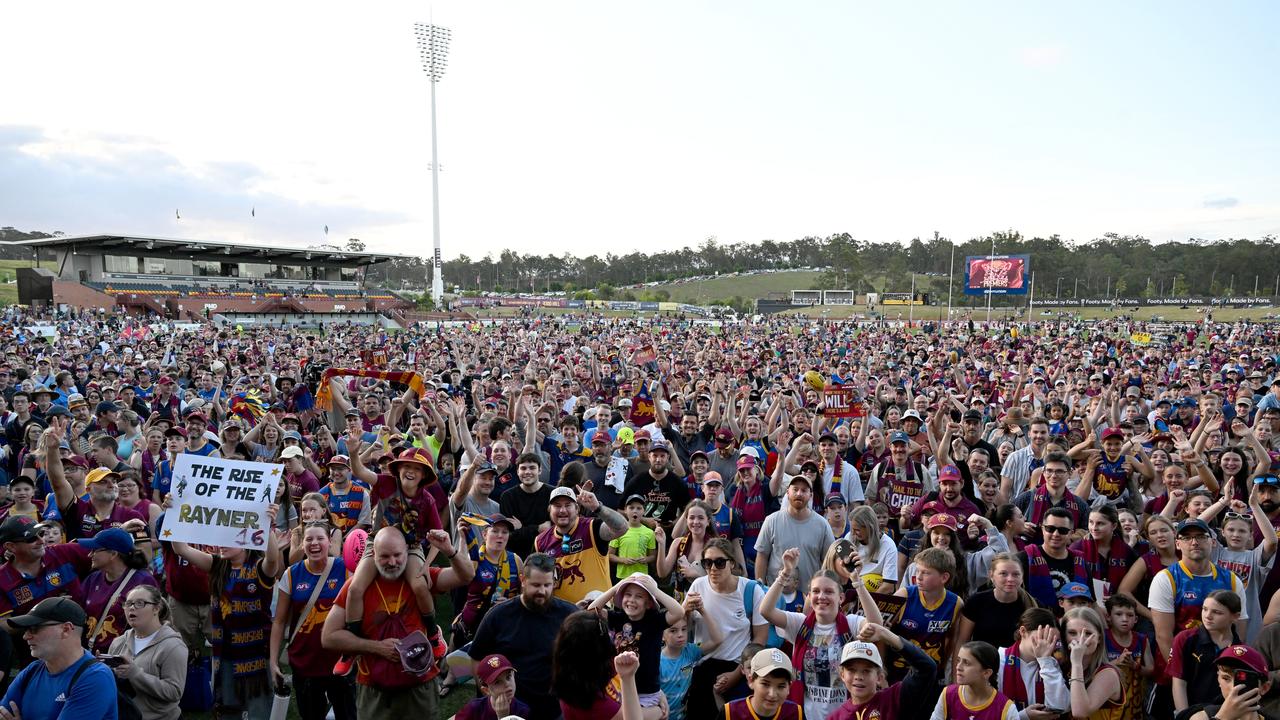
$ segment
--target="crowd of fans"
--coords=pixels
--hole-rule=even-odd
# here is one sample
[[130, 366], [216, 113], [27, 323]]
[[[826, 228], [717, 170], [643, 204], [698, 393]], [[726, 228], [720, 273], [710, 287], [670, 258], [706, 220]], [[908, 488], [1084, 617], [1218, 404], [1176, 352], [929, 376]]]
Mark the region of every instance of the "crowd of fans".
[[[528, 317], [490, 325], [387, 332], [337, 325], [320, 332], [219, 329], [157, 334], [116, 315], [35, 316], [10, 308], [0, 322], [0, 538], [6, 558], [0, 568], [0, 718], [179, 718], [184, 710], [212, 710], [217, 717], [267, 718], [292, 703], [303, 720], [438, 717], [441, 697], [467, 693], [457, 719], [900, 718], [1280, 718], [1278, 573], [1272, 573], [1280, 524], [1280, 342], [1270, 325], [1198, 323], [1153, 341], [1122, 322], [1006, 325], [762, 321], [713, 327], [677, 318]], [[176, 459], [182, 454], [282, 464], [284, 481], [263, 510], [272, 528], [263, 551], [164, 540]], [[27, 331], [35, 321], [58, 327], [53, 338]]]

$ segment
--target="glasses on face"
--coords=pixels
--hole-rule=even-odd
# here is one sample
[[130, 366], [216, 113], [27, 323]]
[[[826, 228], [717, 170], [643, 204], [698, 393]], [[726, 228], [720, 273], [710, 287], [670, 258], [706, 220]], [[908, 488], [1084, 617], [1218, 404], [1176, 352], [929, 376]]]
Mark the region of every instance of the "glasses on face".
[[1043, 525], [1043, 531], [1047, 534], [1056, 534], [1067, 535], [1072, 532], [1072, 528], [1068, 526], [1048, 525]]
[[1041, 473], [1045, 475], [1058, 476], [1063, 476], [1067, 475], [1069, 471], [1065, 469], [1051, 468], [1043, 468]]
[[1196, 534], [1186, 534], [1178, 536], [1178, 540], [1185, 540], [1191, 542], [1207, 542], [1210, 538], [1204, 534], [1198, 533]]
[[702, 563], [704, 568], [709, 568], [722, 569], [726, 568], [731, 561], [729, 558], [703, 558]]
[[159, 605], [159, 603], [155, 601], [150, 601], [141, 600], [137, 601], [127, 601], [121, 606], [126, 609], [141, 609], [150, 606]]

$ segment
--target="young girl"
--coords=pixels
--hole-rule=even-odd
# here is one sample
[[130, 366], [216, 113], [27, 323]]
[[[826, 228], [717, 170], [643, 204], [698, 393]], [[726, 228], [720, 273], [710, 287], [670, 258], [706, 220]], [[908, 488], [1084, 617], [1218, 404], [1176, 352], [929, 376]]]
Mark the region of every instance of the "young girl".
[[1239, 595], [1228, 590], [1218, 590], [1209, 594], [1201, 608], [1201, 627], [1183, 630], [1173, 638], [1166, 674], [1172, 678], [1172, 694], [1175, 711], [1180, 712], [1191, 706], [1221, 702], [1222, 698], [1216, 684], [1214, 661], [1224, 648], [1241, 643], [1235, 627], [1242, 607]]
[[1143, 620], [1142, 624], [1144, 628], [1151, 627], [1151, 613], [1147, 604], [1151, 580], [1164, 569], [1173, 565], [1178, 561], [1177, 551], [1175, 545], [1175, 527], [1170, 519], [1161, 515], [1155, 515], [1147, 518], [1144, 524], [1144, 532], [1148, 549], [1129, 569], [1120, 586], [1120, 592], [1133, 598], [1137, 604], [1137, 611]]
[[778, 629], [781, 636], [793, 644], [791, 658], [798, 676], [790, 698], [803, 706], [806, 718], [824, 718], [844, 702], [846, 695], [843, 687], [832, 685], [832, 672], [838, 666], [844, 645], [853, 642], [865, 622], [881, 624], [882, 620], [877, 605], [867, 589], [860, 585], [858, 591], [862, 614], [844, 614], [841, 609], [842, 588], [838, 577], [829, 571], [819, 571], [809, 582], [809, 612], [804, 614], [776, 609], [776, 604], [789, 577], [793, 581], [800, 550], [792, 547], [783, 553], [783, 568], [761, 602], [761, 615]]
[[[686, 508], [681, 521], [687, 530], [687, 534], [676, 537], [670, 547], [666, 547], [666, 534], [659, 525], [654, 532], [657, 543], [657, 577], [664, 578], [675, 570], [672, 580], [677, 596], [682, 598], [693, 580], [706, 574], [699, 563], [706, 542], [717, 535], [712, 519], [712, 512], [704, 501], [693, 501]], [[678, 532], [682, 529], [677, 525], [673, 532]]]
[[668, 720], [683, 720], [685, 716], [685, 702], [694, 669], [705, 653], [712, 653], [719, 645], [723, 638], [716, 623], [705, 623], [708, 638], [700, 644], [689, 642], [689, 620], [698, 610], [701, 602], [695, 598], [684, 601], [685, 618], [673, 623], [664, 631], [660, 673], [660, 686], [668, 705]]
[[1127, 698], [1117, 670], [1105, 662], [1104, 625], [1097, 612], [1089, 607], [1079, 607], [1066, 611], [1064, 620], [1070, 655], [1070, 673], [1068, 683], [1070, 695], [1070, 711], [1075, 718], [1088, 718], [1092, 720], [1119, 720], [1127, 711]]
[[1091, 510], [1088, 520], [1088, 536], [1072, 545], [1070, 550], [1083, 556], [1090, 578], [1103, 583], [1102, 597], [1108, 597], [1118, 590], [1129, 568], [1136, 559], [1136, 555], [1119, 534], [1119, 517], [1115, 508], [1109, 505], [1102, 505]]
[[994, 681], [999, 665], [997, 649], [986, 642], [974, 641], [959, 647], [955, 663], [955, 683], [947, 686], [940, 696], [931, 716], [931, 720], [1009, 720], [1017, 720], [1018, 712], [1012, 701], [997, 690]]
[[[938, 513], [929, 518], [920, 551], [933, 547], [943, 549], [952, 555], [956, 569], [947, 585], [947, 589], [962, 598], [969, 596], [969, 585], [967, 569], [967, 559], [960, 547], [957, 531], [958, 525], [955, 517], [946, 513]], [[914, 560], [908, 565], [902, 576], [904, 585], [915, 586], [917, 567]]]
[[888, 594], [892, 593], [898, 585], [898, 571], [896, 547], [891, 537], [880, 529], [880, 525], [874, 510], [864, 505], [857, 508], [851, 513], [850, 522], [852, 529], [850, 535], [861, 558], [861, 580], [868, 590]]
[[329, 533], [330, 537], [329, 555], [336, 557], [340, 555], [343, 541], [342, 532], [333, 526], [330, 520], [328, 502], [324, 496], [316, 491], [304, 495], [300, 502], [301, 510], [301, 522], [290, 531], [290, 541], [288, 561], [291, 566], [302, 560], [304, 555], [303, 542], [304, 529], [309, 523], [324, 522], [330, 527]]
[[637, 651], [641, 661], [641, 667], [636, 679], [642, 707], [658, 710], [663, 698], [660, 687], [661, 645], [664, 632], [673, 622], [685, 619], [681, 604], [658, 588], [655, 580], [647, 574], [637, 572], [620, 581], [593, 601], [588, 610], [603, 609], [608, 602], [614, 601], [614, 609], [607, 612], [607, 624], [617, 651]]
[[1015, 642], [999, 651], [1000, 671], [997, 688], [1013, 701], [1020, 710], [1033, 709], [1043, 712], [1048, 708], [1065, 709], [1070, 705], [1070, 694], [1055, 655], [1056, 650], [1060, 644], [1060, 636], [1055, 615], [1052, 610], [1044, 608], [1032, 608], [1022, 613], [1018, 620]]
[[978, 592], [965, 599], [957, 632], [957, 644], [963, 644], [975, 639], [987, 642], [999, 648], [1007, 647], [1013, 643], [1018, 627], [1018, 619], [1026, 610], [1036, 607], [1035, 602], [1023, 587], [1023, 573], [1021, 563], [1016, 556], [1006, 553], [993, 555], [990, 565], [991, 589]]

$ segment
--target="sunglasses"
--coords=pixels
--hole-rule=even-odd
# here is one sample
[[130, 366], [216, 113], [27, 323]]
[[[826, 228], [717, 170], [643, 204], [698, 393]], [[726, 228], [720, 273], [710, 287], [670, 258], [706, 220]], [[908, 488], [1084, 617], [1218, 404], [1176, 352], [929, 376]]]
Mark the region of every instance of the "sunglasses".
[[1273, 475], [1265, 475], [1254, 478], [1254, 485], [1280, 485], [1280, 477]]
[[1225, 513], [1226, 520], [1239, 519], [1252, 522], [1254, 516], [1250, 513], [1241, 513], [1230, 511]]
[[731, 561], [729, 558], [717, 558], [713, 559], [709, 558], [703, 558], [702, 563], [704, 568], [708, 568], [722, 569], [726, 568]]
[[1067, 535], [1072, 532], [1072, 528], [1064, 526], [1056, 526], [1044, 525], [1042, 528], [1043, 532], [1047, 534], [1056, 534]]

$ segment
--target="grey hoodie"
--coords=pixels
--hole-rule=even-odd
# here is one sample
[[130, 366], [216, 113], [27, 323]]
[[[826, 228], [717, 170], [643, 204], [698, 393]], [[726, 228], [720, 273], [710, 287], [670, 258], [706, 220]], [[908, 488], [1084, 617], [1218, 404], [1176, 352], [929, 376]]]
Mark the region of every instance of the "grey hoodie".
[[135, 632], [132, 628], [113, 641], [110, 647], [110, 654], [126, 656], [132, 665], [127, 679], [135, 690], [135, 702], [145, 720], [178, 720], [182, 713], [178, 705], [185, 688], [188, 660], [188, 649], [180, 634], [170, 624], [162, 624], [155, 637], [135, 658], [133, 652]]

